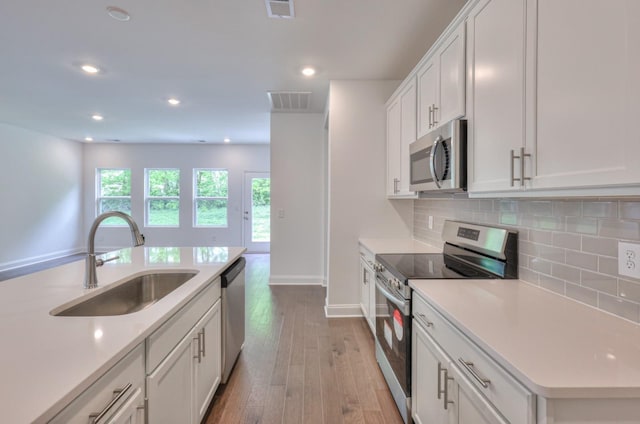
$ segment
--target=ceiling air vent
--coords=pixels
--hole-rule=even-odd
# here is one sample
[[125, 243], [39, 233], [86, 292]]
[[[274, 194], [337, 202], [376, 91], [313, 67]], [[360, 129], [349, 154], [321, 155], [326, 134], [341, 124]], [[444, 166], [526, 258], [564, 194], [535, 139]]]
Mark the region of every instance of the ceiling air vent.
[[294, 18], [294, 11], [293, 0], [265, 0], [268, 16], [272, 18]]
[[269, 91], [268, 94], [271, 104], [271, 108], [272, 112], [306, 112], [310, 110], [310, 102], [311, 92], [285, 91]]

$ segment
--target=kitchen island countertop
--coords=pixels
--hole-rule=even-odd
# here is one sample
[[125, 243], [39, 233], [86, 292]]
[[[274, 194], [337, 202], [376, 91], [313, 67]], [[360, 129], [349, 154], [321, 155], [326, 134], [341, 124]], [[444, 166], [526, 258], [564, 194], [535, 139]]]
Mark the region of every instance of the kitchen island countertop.
[[[98, 268], [99, 287], [95, 289], [83, 289], [84, 261], [79, 261], [5, 281], [0, 283], [0, 335], [3, 345], [0, 355], [0, 404], [3, 422], [20, 423], [49, 421], [64, 407], [87, 388], [216, 278], [247, 249], [239, 247], [137, 247], [108, 253], [105, 257], [120, 255], [118, 259]], [[125, 315], [93, 317], [63, 317], [50, 315], [52, 310], [75, 299], [101, 291], [136, 274], [153, 270], [165, 271], [198, 271], [195, 276], [156, 303], [140, 311]]]

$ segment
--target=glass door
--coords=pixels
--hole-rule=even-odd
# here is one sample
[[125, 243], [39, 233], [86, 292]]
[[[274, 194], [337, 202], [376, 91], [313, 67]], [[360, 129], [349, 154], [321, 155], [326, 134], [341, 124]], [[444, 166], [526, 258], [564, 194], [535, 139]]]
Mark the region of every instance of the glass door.
[[263, 172], [246, 172], [244, 186], [244, 209], [243, 213], [244, 233], [244, 244], [248, 252], [270, 252], [270, 174]]

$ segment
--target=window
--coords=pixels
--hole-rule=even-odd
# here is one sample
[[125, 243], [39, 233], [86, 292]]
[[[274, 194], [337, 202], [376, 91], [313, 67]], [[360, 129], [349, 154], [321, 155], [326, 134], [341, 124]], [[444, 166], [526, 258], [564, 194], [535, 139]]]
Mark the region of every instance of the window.
[[227, 208], [228, 198], [228, 171], [223, 169], [194, 169], [194, 226], [226, 227], [228, 222], [227, 218], [228, 212]]
[[[97, 202], [96, 215], [111, 211], [119, 211], [131, 215], [131, 169], [96, 169], [97, 197]], [[117, 226], [123, 226], [127, 224], [118, 217], [111, 217], [103, 221], [102, 225]]]
[[180, 173], [179, 169], [145, 169], [146, 181], [145, 180], [146, 191], [146, 226], [179, 227], [179, 215]]

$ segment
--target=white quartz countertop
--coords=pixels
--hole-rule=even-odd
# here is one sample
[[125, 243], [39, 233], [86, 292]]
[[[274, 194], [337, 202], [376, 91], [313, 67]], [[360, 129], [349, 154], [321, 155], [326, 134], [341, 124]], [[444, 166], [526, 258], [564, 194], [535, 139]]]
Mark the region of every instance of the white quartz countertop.
[[640, 397], [640, 327], [630, 322], [523, 282], [516, 280], [411, 280], [410, 285], [420, 295], [520, 381], [536, 394], [549, 398], [583, 398]]
[[[12, 423], [46, 422], [141, 342], [206, 286], [246, 250], [241, 247], [196, 247], [190, 248], [139, 247], [121, 250], [104, 256], [121, 255], [117, 261], [108, 262], [97, 270], [99, 285], [97, 289], [83, 290], [84, 261], [79, 261], [36, 273], [0, 282], [0, 338], [2, 345], [0, 352], [0, 408], [3, 422]], [[102, 290], [135, 274], [152, 270], [196, 270], [198, 274], [156, 303], [143, 310], [128, 315], [99, 317], [58, 317], [50, 315], [50, 311], [77, 298]]]
[[371, 252], [375, 254], [414, 253], [442, 253], [442, 247], [435, 247], [414, 239], [404, 238], [359, 238], [359, 243]]

